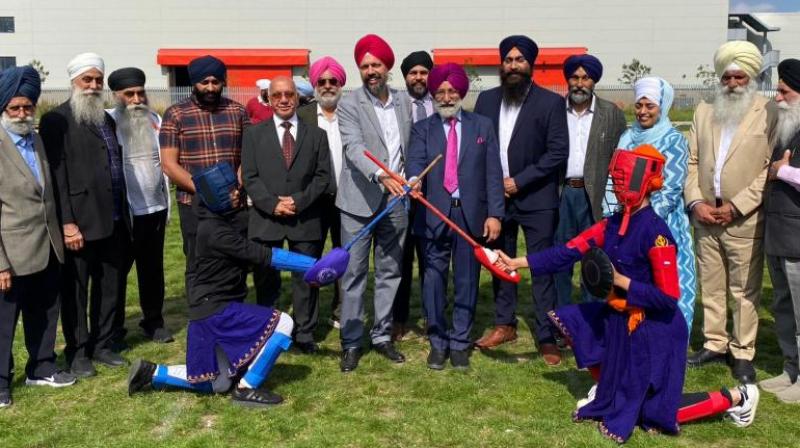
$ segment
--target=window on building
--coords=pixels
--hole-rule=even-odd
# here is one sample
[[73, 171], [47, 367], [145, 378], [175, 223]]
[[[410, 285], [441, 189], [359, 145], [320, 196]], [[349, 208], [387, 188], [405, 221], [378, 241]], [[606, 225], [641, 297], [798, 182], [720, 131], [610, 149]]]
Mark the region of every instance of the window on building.
[[0, 17], [0, 33], [15, 33], [15, 28], [14, 17]]
[[16, 57], [0, 56], [0, 71], [4, 70], [8, 68], [16, 66]]

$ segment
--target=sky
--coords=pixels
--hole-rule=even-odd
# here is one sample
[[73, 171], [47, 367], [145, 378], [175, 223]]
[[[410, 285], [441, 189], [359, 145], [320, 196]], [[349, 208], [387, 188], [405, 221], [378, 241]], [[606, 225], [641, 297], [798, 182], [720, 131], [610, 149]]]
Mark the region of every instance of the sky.
[[730, 0], [730, 13], [767, 12], [800, 12], [800, 0]]

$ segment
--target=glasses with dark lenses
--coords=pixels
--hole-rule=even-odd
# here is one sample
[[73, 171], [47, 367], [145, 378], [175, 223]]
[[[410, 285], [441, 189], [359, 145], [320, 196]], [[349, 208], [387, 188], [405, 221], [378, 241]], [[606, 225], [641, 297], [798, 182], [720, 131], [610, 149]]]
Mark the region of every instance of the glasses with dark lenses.
[[317, 80], [317, 83], [316, 83], [318, 87], [324, 87], [327, 83], [331, 86], [335, 87], [339, 85], [339, 83], [338, 79], [334, 78], [322, 79], [322, 78]]

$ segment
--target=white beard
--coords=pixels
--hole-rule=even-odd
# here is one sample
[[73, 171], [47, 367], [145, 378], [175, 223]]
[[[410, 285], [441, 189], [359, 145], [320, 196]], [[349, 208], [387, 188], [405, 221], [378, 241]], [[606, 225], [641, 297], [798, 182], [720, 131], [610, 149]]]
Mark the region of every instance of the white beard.
[[118, 104], [117, 109], [117, 125], [123, 140], [122, 144], [126, 151], [130, 155], [137, 155], [148, 156], [152, 154], [156, 143], [154, 130], [152, 121], [150, 117], [150, 108], [146, 105], [136, 105], [126, 106], [122, 104]]
[[778, 120], [776, 126], [776, 132], [778, 145], [785, 148], [790, 143], [794, 136], [800, 133], [800, 100], [791, 105], [785, 101], [778, 103], [779, 111]]
[[448, 106], [441, 106], [438, 102], [434, 102], [434, 106], [437, 113], [444, 119], [448, 119], [456, 116], [462, 107], [462, 101], [458, 100], [454, 105]]
[[105, 115], [104, 104], [101, 91], [89, 90], [81, 90], [73, 87], [70, 99], [70, 105], [77, 124], [86, 125], [102, 126], [105, 122]]
[[737, 87], [732, 91], [726, 86], [719, 84], [716, 89], [713, 105], [714, 118], [717, 123], [724, 126], [734, 126], [741, 122], [742, 119], [751, 107], [757, 90], [757, 84], [752, 81], [743, 87]]
[[17, 118], [12, 118], [4, 111], [0, 117], [0, 124], [6, 129], [18, 135], [25, 136], [33, 132], [34, 128], [34, 117], [30, 116]]
[[342, 95], [342, 90], [338, 89], [334, 95], [323, 95], [315, 89], [314, 93], [314, 97], [320, 106], [324, 109], [328, 110], [336, 108], [340, 99]]

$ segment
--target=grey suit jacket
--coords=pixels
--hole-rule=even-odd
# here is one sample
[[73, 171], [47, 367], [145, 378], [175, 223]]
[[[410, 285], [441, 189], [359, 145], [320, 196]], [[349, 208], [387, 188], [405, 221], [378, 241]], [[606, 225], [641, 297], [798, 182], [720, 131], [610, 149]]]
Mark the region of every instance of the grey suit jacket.
[[[337, 108], [337, 113], [343, 146], [343, 165], [338, 185], [336, 205], [339, 209], [356, 216], [369, 217], [377, 212], [385, 192], [382, 186], [371, 178], [379, 168], [362, 153], [366, 148], [384, 163], [389, 163], [389, 154], [378, 119], [366, 88], [362, 87], [352, 92], [342, 99]], [[404, 161], [407, 151], [412, 121], [409, 104], [396, 90], [390, 89], [399, 127]]]
[[34, 146], [39, 163], [40, 175], [44, 182], [44, 189], [40, 186], [36, 179], [7, 132], [0, 126], [0, 270], [11, 269], [13, 276], [28, 275], [42, 271], [48, 266], [51, 246], [60, 262], [64, 259], [63, 239], [58, 219], [50, 169], [42, 141], [38, 134], [34, 134]]
[[609, 173], [608, 169], [612, 156], [621, 136], [628, 127], [623, 112], [614, 103], [595, 97], [595, 109], [588, 140], [586, 157], [584, 163], [584, 177], [585, 187], [595, 222], [602, 219], [602, 203]]

